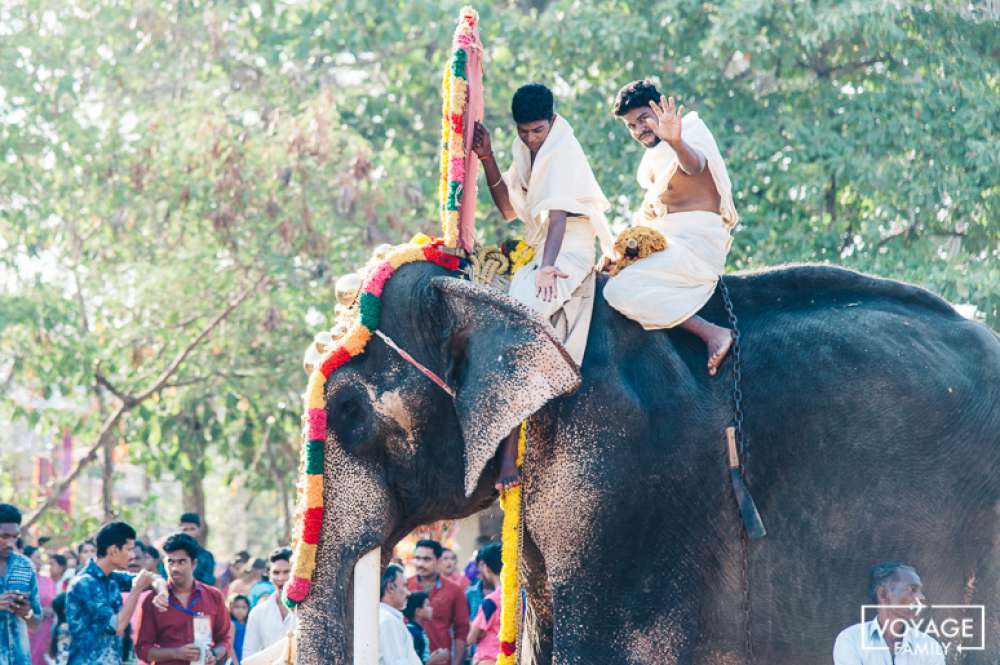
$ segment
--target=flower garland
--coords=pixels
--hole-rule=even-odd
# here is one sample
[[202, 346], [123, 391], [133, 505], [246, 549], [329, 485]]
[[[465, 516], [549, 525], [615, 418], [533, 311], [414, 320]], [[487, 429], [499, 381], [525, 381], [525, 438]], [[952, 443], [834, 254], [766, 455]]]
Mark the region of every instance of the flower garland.
[[443, 71], [442, 92], [442, 152], [440, 160], [441, 174], [439, 196], [444, 243], [451, 248], [459, 245], [459, 229], [460, 203], [465, 183], [465, 156], [463, 135], [468, 97], [468, 76], [466, 67], [469, 47], [473, 44], [475, 27], [478, 22], [478, 13], [470, 7], [463, 7], [453, 39], [453, 54]]
[[658, 231], [650, 227], [640, 226], [634, 226], [623, 231], [615, 241], [614, 250], [620, 258], [615, 263], [609, 272], [610, 276], [615, 276], [624, 269], [639, 259], [647, 257], [656, 252], [665, 250], [668, 245], [666, 238]]
[[532, 261], [535, 253], [534, 248], [523, 240], [520, 240], [509, 255], [511, 266], [510, 271], [512, 275]]
[[[521, 489], [519, 485], [501, 492], [500, 503], [503, 513], [501, 556], [503, 564], [501, 571], [501, 623], [498, 636], [500, 643], [500, 653], [497, 660], [497, 665], [514, 665], [516, 661], [518, 622], [521, 595], [519, 583], [519, 573]], [[527, 423], [523, 422], [520, 428], [516, 462], [519, 469], [522, 465], [526, 444]]]
[[[292, 564], [292, 579], [285, 588], [285, 604], [292, 608], [303, 601], [309, 593], [316, 562], [316, 550], [324, 513], [323, 496], [323, 475], [325, 444], [327, 435], [325, 384], [332, 372], [363, 353], [368, 342], [379, 325], [382, 307], [381, 295], [387, 282], [397, 269], [404, 265], [420, 261], [428, 261], [451, 271], [458, 270], [459, 258], [444, 253], [440, 250], [441, 240], [402, 245], [387, 254], [382, 262], [376, 264], [363, 281], [359, 298], [359, 319], [311, 373], [305, 397], [304, 434], [301, 463], [302, 480], [299, 489], [299, 507]], [[413, 239], [417, 241], [430, 240], [425, 237]]]

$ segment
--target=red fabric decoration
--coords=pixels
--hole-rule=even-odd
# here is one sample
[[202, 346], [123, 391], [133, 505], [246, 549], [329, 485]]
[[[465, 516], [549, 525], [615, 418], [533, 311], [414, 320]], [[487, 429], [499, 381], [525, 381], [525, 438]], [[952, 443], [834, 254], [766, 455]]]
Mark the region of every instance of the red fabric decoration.
[[508, 656], [512, 656], [516, 650], [516, 646], [510, 642], [500, 641], [500, 648], [504, 655]]
[[306, 510], [304, 516], [302, 538], [304, 543], [313, 544], [317, 544], [323, 516], [323, 507], [314, 507]]
[[458, 269], [459, 265], [459, 260], [457, 256], [446, 254], [442, 252], [432, 245], [428, 245], [423, 247], [423, 254], [427, 260], [447, 269], [453, 271]]
[[345, 364], [352, 358], [350, 354], [344, 347], [338, 347], [321, 365], [320, 370], [324, 377], [328, 378], [333, 371]]
[[463, 125], [464, 123], [463, 116], [459, 114], [451, 114], [451, 130], [456, 134], [461, 135], [463, 132]]

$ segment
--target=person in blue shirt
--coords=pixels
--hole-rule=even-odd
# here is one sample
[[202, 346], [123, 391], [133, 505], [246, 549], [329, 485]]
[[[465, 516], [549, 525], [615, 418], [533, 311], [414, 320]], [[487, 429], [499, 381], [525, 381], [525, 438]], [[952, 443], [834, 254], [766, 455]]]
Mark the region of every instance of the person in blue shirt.
[[235, 631], [233, 643], [233, 650], [235, 653], [237, 662], [242, 662], [243, 658], [243, 645], [246, 632], [246, 627], [248, 616], [250, 612], [250, 601], [248, 597], [241, 594], [230, 596], [228, 603], [231, 621]]
[[28, 629], [37, 627], [42, 610], [39, 598], [37, 577], [30, 560], [14, 551], [19, 538], [22, 515], [14, 505], [2, 503], [0, 507], [0, 665], [31, 665], [31, 659]]
[[[103, 525], [96, 535], [97, 555], [72, 581], [67, 592], [66, 617], [71, 637], [68, 665], [120, 665], [122, 661], [122, 636], [144, 591], [154, 585], [162, 599], [160, 606], [166, 606], [166, 582], [144, 569], [134, 576], [124, 571], [133, 555], [136, 536], [134, 529], [125, 522], [116, 521]], [[128, 592], [127, 598], [122, 599], [123, 592]]]
[[202, 518], [198, 513], [190, 512], [181, 515], [179, 522], [179, 530], [193, 537], [199, 544], [201, 548], [196, 559], [196, 565], [193, 576], [197, 580], [212, 587], [216, 585], [214, 554], [205, 548]]

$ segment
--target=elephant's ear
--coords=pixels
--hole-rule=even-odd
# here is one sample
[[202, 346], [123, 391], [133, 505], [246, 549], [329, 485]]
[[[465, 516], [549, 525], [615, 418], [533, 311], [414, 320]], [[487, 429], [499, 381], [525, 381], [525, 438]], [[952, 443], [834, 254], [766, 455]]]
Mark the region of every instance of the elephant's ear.
[[547, 325], [530, 309], [506, 296], [464, 280], [439, 276], [431, 282], [440, 291], [449, 310], [454, 325], [449, 342], [453, 362], [448, 376], [456, 391], [455, 406], [465, 443], [465, 493], [470, 496], [478, 484], [483, 470], [507, 435], [519, 424], [555, 397], [571, 392], [581, 384], [578, 368]]

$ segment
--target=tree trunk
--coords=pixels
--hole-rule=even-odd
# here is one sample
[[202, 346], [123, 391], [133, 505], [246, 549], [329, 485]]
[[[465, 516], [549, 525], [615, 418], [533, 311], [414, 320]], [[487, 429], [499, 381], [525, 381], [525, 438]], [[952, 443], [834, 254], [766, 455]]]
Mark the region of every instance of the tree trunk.
[[188, 450], [192, 464], [192, 469], [189, 475], [185, 478], [180, 479], [182, 483], [182, 503], [184, 512], [195, 512], [202, 518], [202, 546], [207, 543], [209, 527], [206, 517], [206, 505], [204, 487], [204, 462], [203, 451], [196, 445]]

